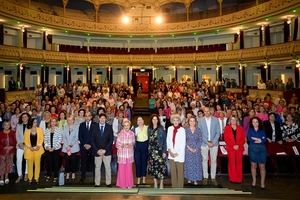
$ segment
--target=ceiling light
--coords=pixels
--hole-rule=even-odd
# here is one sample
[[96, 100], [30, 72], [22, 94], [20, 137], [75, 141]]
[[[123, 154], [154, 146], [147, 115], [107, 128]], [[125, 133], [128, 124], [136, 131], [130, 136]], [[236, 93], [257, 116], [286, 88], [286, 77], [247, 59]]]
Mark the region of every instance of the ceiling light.
[[123, 16], [122, 19], [122, 23], [125, 24], [129, 24], [130, 20], [131, 19], [127, 16]]
[[161, 16], [157, 16], [155, 19], [155, 23], [158, 24], [162, 24], [163, 22], [163, 18]]

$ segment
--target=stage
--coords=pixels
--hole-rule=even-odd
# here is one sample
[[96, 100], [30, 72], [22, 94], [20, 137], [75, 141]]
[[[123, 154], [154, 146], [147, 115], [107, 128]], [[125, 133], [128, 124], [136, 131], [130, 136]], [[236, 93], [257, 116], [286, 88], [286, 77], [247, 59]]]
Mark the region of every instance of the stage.
[[299, 177], [290, 175], [281, 175], [276, 177], [271, 175], [267, 177], [267, 190], [261, 190], [258, 184], [257, 188], [251, 188], [251, 179], [249, 175], [245, 175], [244, 183], [240, 184], [233, 184], [228, 182], [226, 175], [219, 175], [218, 178], [219, 185], [215, 187], [209, 185], [207, 186], [193, 186], [185, 185], [185, 188], [179, 189], [175, 189], [171, 188], [168, 179], [164, 189], [156, 189], [152, 188], [152, 185], [137, 187], [127, 190], [121, 189], [114, 187], [110, 188], [104, 187], [93, 187], [92, 182], [81, 185], [76, 183], [64, 186], [52, 186], [51, 184], [42, 182], [37, 185], [29, 185], [26, 183], [15, 184], [11, 183], [10, 184], [0, 188], [0, 200], [10, 200], [14, 199], [19, 200], [24, 200], [28, 199], [37, 200], [74, 200], [89, 199], [93, 200], [100, 199], [108, 199], [112, 200], [127, 199], [129, 200], [136, 199], [155, 200], [153, 199], [165, 200], [190, 199], [188, 200], [199, 199], [217, 199], [224, 200], [228, 199], [232, 200], [237, 199], [291, 199], [296, 196], [300, 195], [299, 187], [300, 181]]

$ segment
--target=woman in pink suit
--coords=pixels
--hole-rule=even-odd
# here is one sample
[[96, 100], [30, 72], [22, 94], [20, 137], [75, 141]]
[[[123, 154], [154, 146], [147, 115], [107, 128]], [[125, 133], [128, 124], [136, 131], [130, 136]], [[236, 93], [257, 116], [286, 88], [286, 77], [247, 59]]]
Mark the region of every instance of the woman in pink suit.
[[237, 124], [237, 120], [235, 117], [231, 117], [230, 120], [230, 124], [225, 127], [224, 132], [224, 141], [225, 139], [228, 155], [228, 169], [229, 181], [233, 182], [234, 183], [241, 183], [243, 177], [242, 172], [243, 166], [242, 168], [243, 155], [245, 140], [245, 133], [243, 127]]
[[116, 142], [117, 154], [118, 162], [118, 166], [117, 181], [116, 186], [124, 189], [126, 188], [130, 189], [134, 186], [133, 175], [132, 164], [134, 161], [134, 154], [135, 134], [130, 130], [131, 124], [131, 123], [128, 119], [124, 119], [123, 122], [123, 128], [119, 133]]

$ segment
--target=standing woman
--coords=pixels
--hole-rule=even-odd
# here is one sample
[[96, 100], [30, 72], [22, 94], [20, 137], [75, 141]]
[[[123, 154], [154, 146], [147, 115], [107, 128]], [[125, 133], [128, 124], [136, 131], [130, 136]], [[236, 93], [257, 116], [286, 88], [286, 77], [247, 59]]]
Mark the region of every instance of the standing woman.
[[265, 132], [264, 132], [261, 120], [257, 117], [253, 117], [250, 121], [250, 126], [248, 131], [247, 138], [249, 142], [249, 147], [248, 152], [249, 150], [249, 156], [251, 164], [252, 185], [252, 187], [256, 187], [256, 179], [257, 163], [259, 166], [261, 178], [261, 189], [265, 189], [265, 183], [266, 171], [265, 166], [267, 155], [266, 146], [265, 148], [266, 139]]
[[195, 116], [191, 116], [188, 120], [188, 127], [185, 129], [186, 133], [186, 143], [185, 156], [184, 171], [184, 175], [190, 184], [193, 180], [194, 185], [198, 185], [197, 181], [199, 181], [203, 179], [202, 161], [201, 150], [202, 139], [202, 135], [198, 126], [197, 125], [197, 121]]
[[236, 117], [231, 117], [230, 120], [230, 124], [225, 127], [224, 132], [224, 139], [226, 144], [226, 148], [228, 153], [228, 169], [229, 181], [230, 181], [234, 183], [241, 183], [243, 178], [242, 171], [243, 155], [245, 140], [245, 133], [243, 129], [244, 128], [239, 125], [238, 126], [238, 121]]
[[[31, 119], [30, 123], [28, 125], [27, 129], [25, 130], [24, 137], [25, 150], [24, 151], [24, 157], [27, 161], [28, 169], [28, 180], [31, 184], [34, 174], [34, 178], [37, 184], [39, 181], [40, 171], [41, 157], [44, 152], [43, 144], [44, 140], [44, 134], [41, 128], [38, 127], [37, 120], [35, 119]], [[33, 171], [34, 169], [34, 173], [33, 175]]]
[[70, 177], [70, 173], [72, 173], [71, 177], [73, 182], [75, 181], [75, 173], [77, 166], [78, 163], [77, 158], [77, 154], [80, 150], [79, 146], [78, 137], [78, 131], [79, 127], [74, 123], [75, 121], [74, 117], [72, 115], [67, 118], [67, 124], [64, 128], [63, 133], [63, 145], [62, 152], [64, 153], [65, 163], [66, 181], [69, 182]]
[[167, 168], [166, 157], [167, 153], [166, 138], [166, 133], [163, 127], [161, 126], [159, 118], [157, 114], [155, 114], [151, 116], [148, 130], [149, 146], [149, 154], [148, 169], [148, 173], [152, 176], [154, 177], [154, 188], [158, 187], [157, 179], [161, 180], [160, 181], [160, 189], [163, 189], [163, 180], [167, 175]]
[[11, 130], [9, 121], [5, 121], [3, 124], [3, 131], [0, 131], [0, 186], [3, 186], [4, 184], [8, 184], [9, 182], [8, 174], [12, 172], [13, 166], [13, 158], [15, 153], [16, 141], [15, 131]]
[[59, 168], [59, 154], [61, 149], [62, 135], [62, 129], [58, 128], [57, 125], [57, 120], [58, 119], [54, 118], [50, 120], [50, 127], [46, 129], [46, 131], [44, 135], [44, 145], [46, 152], [46, 161], [47, 163], [46, 168], [47, 172], [46, 181], [49, 181], [51, 177], [52, 179], [53, 177], [53, 182], [56, 183], [57, 181], [58, 174]]
[[[30, 115], [27, 113], [22, 113], [19, 120], [19, 123], [17, 124], [16, 131], [17, 150], [16, 151], [16, 162], [18, 177], [16, 181], [16, 183], [18, 183], [22, 180], [23, 176], [22, 164], [23, 160], [24, 148], [24, 133], [27, 127], [28, 123], [30, 119]], [[25, 166], [25, 174], [24, 181], [26, 181], [28, 180], [27, 171], [27, 162]]]
[[180, 115], [173, 115], [170, 121], [174, 124], [168, 128], [167, 135], [167, 147], [169, 155], [168, 157], [170, 161], [171, 165], [171, 177], [172, 187], [175, 188], [183, 188], [184, 184], [184, 170], [183, 170], [185, 158], [186, 138], [186, 136], [185, 129], [181, 127]]
[[135, 134], [136, 138], [136, 140], [134, 152], [135, 163], [136, 169], [137, 185], [140, 185], [141, 178], [142, 176], [142, 184], [146, 183], [147, 166], [148, 158], [148, 126], [145, 125], [142, 117], [138, 117], [137, 120], [137, 126], [133, 130]]
[[131, 123], [128, 119], [124, 119], [123, 122], [123, 128], [118, 135], [116, 141], [117, 154], [118, 162], [118, 166], [117, 181], [116, 186], [124, 189], [126, 188], [131, 189], [134, 185], [133, 177], [132, 164], [134, 161], [134, 154], [135, 134], [130, 130], [131, 124]]

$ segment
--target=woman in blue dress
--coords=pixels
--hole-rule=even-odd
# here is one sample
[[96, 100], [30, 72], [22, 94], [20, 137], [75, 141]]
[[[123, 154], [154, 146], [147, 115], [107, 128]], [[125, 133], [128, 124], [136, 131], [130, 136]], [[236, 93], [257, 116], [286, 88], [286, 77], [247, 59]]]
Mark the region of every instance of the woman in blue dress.
[[201, 149], [202, 137], [200, 131], [200, 130], [197, 125], [197, 121], [195, 116], [193, 116], [188, 119], [188, 126], [185, 131], [186, 131], [186, 147], [185, 154], [184, 171], [184, 175], [190, 185], [193, 182], [194, 185], [198, 185], [197, 181], [201, 181], [203, 179], [202, 168], [202, 162]]
[[265, 165], [267, 156], [266, 145], [265, 147], [266, 139], [265, 133], [263, 129], [262, 122], [258, 117], [253, 117], [250, 121], [250, 127], [248, 131], [247, 136], [249, 144], [248, 152], [251, 164], [252, 185], [252, 187], [256, 187], [256, 179], [257, 165], [259, 165], [259, 167], [261, 178], [261, 189], [265, 189], [265, 182], [266, 172]]

